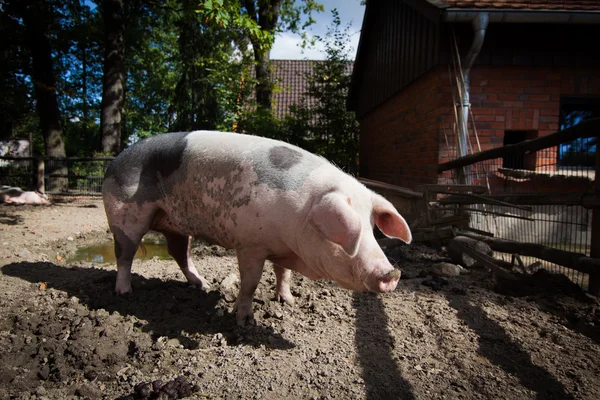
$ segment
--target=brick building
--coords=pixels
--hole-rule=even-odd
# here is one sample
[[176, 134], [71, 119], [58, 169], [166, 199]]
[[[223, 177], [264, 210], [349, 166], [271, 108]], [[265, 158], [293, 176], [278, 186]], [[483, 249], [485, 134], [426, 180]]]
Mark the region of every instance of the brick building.
[[[572, 110], [582, 110], [595, 117], [600, 116], [600, 13], [600, 0], [369, 0], [367, 4], [348, 103], [349, 109], [355, 111], [361, 127], [360, 148], [360, 176], [412, 188], [421, 184], [438, 182], [437, 165], [457, 156], [461, 149], [456, 143], [457, 129], [466, 119], [461, 119], [461, 104], [457, 108], [457, 81], [464, 75], [472, 113], [466, 113], [470, 132], [474, 121], [482, 150], [549, 134], [560, 129], [565, 116]], [[518, 168], [532, 168], [541, 161], [525, 157], [518, 161]], [[478, 148], [471, 133], [471, 144], [463, 143], [467, 150]]]

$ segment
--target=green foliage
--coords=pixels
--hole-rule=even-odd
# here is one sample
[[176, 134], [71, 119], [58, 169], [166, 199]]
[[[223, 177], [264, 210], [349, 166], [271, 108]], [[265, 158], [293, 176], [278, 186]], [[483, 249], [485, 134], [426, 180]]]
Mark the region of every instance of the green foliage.
[[239, 131], [249, 134], [266, 137], [279, 140], [286, 140], [288, 139], [282, 122], [273, 116], [272, 112], [263, 108], [259, 108], [252, 111], [246, 111], [241, 115], [238, 127]]
[[20, 23], [17, 16], [8, 9], [6, 4], [3, 4], [3, 11], [0, 15], [0, 49], [2, 56], [0, 60], [0, 139], [17, 138], [27, 138], [28, 134], [26, 127], [38, 121], [34, 116], [34, 103], [30, 96], [33, 92], [33, 86], [26, 80], [29, 68], [29, 55], [26, 48], [22, 44], [26, 41], [24, 29]]
[[287, 140], [325, 157], [349, 173], [356, 173], [357, 167], [359, 128], [354, 113], [346, 111], [346, 100], [350, 85], [351, 76], [349, 70], [350, 62], [348, 58], [349, 46], [350, 41], [347, 27], [341, 31], [338, 11], [333, 9], [333, 25], [329, 28], [326, 36], [316, 38], [325, 45], [326, 60], [322, 62], [315, 62], [313, 72], [306, 76], [308, 84], [307, 96], [314, 101], [305, 101], [300, 104], [290, 108], [291, 114], [285, 121], [284, 128]]
[[179, 18], [178, 1], [169, 0], [165, 2], [163, 7], [154, 7], [154, 3], [146, 2], [125, 2], [125, 49], [126, 95], [124, 107], [124, 129], [122, 133], [123, 140], [127, 142], [132, 138], [140, 138], [169, 131], [174, 121], [174, 111], [171, 105], [178, 79], [180, 75], [177, 23]]
[[[267, 55], [277, 32], [288, 31], [300, 32], [314, 21], [311, 13], [323, 11], [323, 6], [313, 0], [294, 1], [290, 0], [176, 0], [154, 1], [124, 0], [126, 86], [122, 138], [126, 144], [142, 137], [175, 130], [206, 129], [249, 131], [262, 135], [291, 141], [307, 146], [317, 141], [305, 139], [305, 121], [278, 121], [268, 112], [248, 113], [249, 96], [254, 92], [258, 80], [252, 77], [257, 49]], [[104, 37], [102, 15], [103, 0], [45, 0], [50, 20], [48, 34], [51, 44], [54, 75], [67, 152], [68, 156], [93, 156], [100, 148], [100, 116], [104, 55]], [[0, 0], [0, 46], [3, 56], [0, 61], [0, 138], [26, 138], [33, 132], [34, 154], [44, 154], [44, 145], [36, 110], [34, 85], [30, 76], [32, 71], [26, 33], [22, 21], [14, 10], [21, 0]]]

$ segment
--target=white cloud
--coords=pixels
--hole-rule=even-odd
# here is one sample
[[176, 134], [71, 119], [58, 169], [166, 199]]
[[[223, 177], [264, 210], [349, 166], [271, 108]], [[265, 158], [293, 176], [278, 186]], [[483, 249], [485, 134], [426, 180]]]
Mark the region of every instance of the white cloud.
[[[319, 1], [325, 6], [325, 12], [312, 14], [316, 21], [316, 23], [310, 26], [307, 33], [309, 36], [315, 34], [323, 36], [327, 33], [327, 29], [332, 23], [331, 8], [337, 8], [339, 12], [341, 21], [340, 29], [344, 30], [348, 23], [352, 23], [348, 33], [351, 35], [350, 46], [351, 46], [349, 58], [354, 59], [357, 51], [360, 35], [360, 31], [365, 7], [360, 5], [360, 0], [323, 0]], [[312, 59], [317, 60], [326, 58], [323, 44], [318, 44], [317, 49], [309, 48], [303, 50], [300, 46], [302, 40], [299, 35], [288, 32], [284, 32], [277, 35], [271, 52], [271, 59]]]
[[301, 48], [302, 38], [298, 35], [289, 32], [285, 32], [277, 35], [270, 54], [271, 59], [292, 59], [297, 60], [301, 59], [320, 60], [325, 59], [324, 46], [320, 43], [317, 44], [316, 48], [312, 47], [303, 49]]

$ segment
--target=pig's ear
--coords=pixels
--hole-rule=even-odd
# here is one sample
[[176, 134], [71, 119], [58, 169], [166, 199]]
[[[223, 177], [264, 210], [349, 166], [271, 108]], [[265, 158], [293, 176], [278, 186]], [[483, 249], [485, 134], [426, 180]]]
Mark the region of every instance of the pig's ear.
[[388, 237], [400, 239], [406, 243], [411, 243], [412, 239], [412, 235], [409, 227], [405, 220], [397, 211], [391, 203], [380, 195], [375, 194], [373, 197], [373, 210], [375, 218], [375, 223], [380, 230]]
[[348, 255], [355, 256], [358, 251], [359, 243], [362, 229], [362, 225], [359, 214], [349, 206], [349, 199], [338, 193], [329, 193], [322, 197], [320, 201], [313, 206], [309, 213], [309, 223], [326, 239], [341, 246]]

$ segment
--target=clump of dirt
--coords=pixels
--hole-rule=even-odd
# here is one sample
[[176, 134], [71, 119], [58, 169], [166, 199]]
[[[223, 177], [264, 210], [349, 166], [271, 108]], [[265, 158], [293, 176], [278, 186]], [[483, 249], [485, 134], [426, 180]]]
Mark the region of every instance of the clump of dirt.
[[562, 278], [541, 272], [517, 288], [496, 280], [484, 269], [474, 269], [455, 277], [432, 277], [429, 272], [433, 263], [448, 261], [444, 252], [416, 244], [388, 249], [389, 256], [402, 270], [402, 280], [396, 292], [382, 295], [349, 292], [328, 281], [312, 281], [294, 273], [292, 289], [297, 304], [290, 306], [274, 301], [274, 272], [268, 264], [254, 299], [255, 326], [240, 328], [235, 324], [234, 299], [239, 284], [234, 253], [195, 241], [192, 253], [196, 265], [212, 286], [207, 292], [188, 285], [173, 260], [143, 259], [134, 261], [133, 293], [127, 296], [114, 295], [115, 265], [68, 261], [78, 247], [111, 240], [101, 204], [63, 204], [47, 207], [0, 207], [0, 324], [0, 399], [88, 399], [149, 398], [279, 399], [496, 398], [600, 398], [600, 348], [598, 300], [567, 285]]

